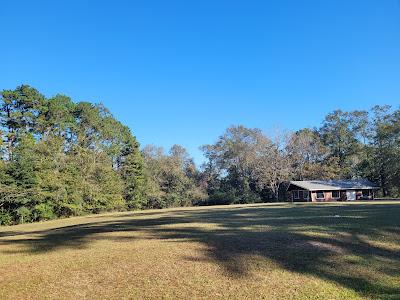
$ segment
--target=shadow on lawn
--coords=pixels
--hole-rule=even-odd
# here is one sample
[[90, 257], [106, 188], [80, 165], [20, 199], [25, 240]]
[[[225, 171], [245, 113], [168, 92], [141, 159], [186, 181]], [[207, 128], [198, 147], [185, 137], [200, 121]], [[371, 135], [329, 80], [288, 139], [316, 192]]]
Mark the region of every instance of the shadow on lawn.
[[[228, 276], [238, 277], [251, 276], [250, 255], [257, 255], [270, 260], [290, 271], [313, 275], [352, 289], [360, 294], [380, 298], [400, 296], [400, 287], [388, 284], [386, 279], [400, 274], [400, 252], [370, 243], [364, 238], [372, 238], [384, 241], [388, 238], [399, 247], [400, 241], [400, 205], [388, 204], [371, 205], [367, 204], [356, 205], [327, 205], [246, 207], [172, 211], [159, 214], [147, 213], [140, 214], [141, 218], [90, 223], [34, 232], [35, 237], [28, 239], [17, 235], [33, 233], [13, 232], [7, 235], [13, 239], [0, 238], [0, 244], [20, 244], [27, 247], [29, 252], [38, 253], [56, 250], [60, 248], [82, 248], [95, 239], [112, 239], [134, 241], [135, 237], [132, 233], [139, 231], [147, 233], [150, 238], [183, 242], [194, 241], [206, 245], [206, 258], [224, 267]], [[125, 236], [105, 236], [100, 233], [125, 232], [132, 234]], [[193, 223], [214, 224], [217, 227], [203, 227]]]

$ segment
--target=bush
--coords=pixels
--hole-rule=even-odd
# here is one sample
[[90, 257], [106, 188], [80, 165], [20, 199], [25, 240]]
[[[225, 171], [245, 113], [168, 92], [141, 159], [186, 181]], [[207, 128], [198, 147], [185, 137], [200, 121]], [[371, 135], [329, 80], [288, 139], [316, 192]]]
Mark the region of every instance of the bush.
[[212, 194], [211, 194], [209, 198], [202, 201], [197, 202], [195, 205], [205, 206], [212, 205], [225, 205], [234, 203], [235, 198], [235, 194], [231, 192], [217, 191]]
[[34, 220], [40, 221], [41, 220], [48, 220], [56, 218], [56, 216], [54, 212], [54, 208], [51, 204], [47, 203], [43, 203], [39, 204], [34, 207], [33, 216]]
[[24, 206], [22, 206], [16, 210], [16, 214], [19, 219], [19, 223], [23, 223], [31, 221], [31, 210], [28, 208]]
[[13, 223], [13, 219], [10, 213], [3, 211], [1, 211], [0, 214], [0, 225], [11, 225]]

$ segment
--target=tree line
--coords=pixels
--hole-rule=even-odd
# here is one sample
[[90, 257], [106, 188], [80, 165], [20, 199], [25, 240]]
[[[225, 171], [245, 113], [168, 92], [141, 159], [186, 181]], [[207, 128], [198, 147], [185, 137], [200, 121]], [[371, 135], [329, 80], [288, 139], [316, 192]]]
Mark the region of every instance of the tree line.
[[167, 152], [158, 146], [149, 145], [141, 149], [135, 137], [128, 128], [115, 119], [108, 109], [102, 105], [85, 102], [75, 102], [64, 94], [47, 98], [35, 89], [25, 84], [13, 90], [3, 90], [0, 95], [0, 224], [13, 224], [107, 211], [199, 205], [242, 203], [285, 200], [285, 184], [290, 180], [351, 178], [367, 178], [379, 184], [382, 196], [400, 196], [400, 110], [389, 106], [376, 106], [369, 111], [346, 112], [338, 110], [327, 115], [319, 128], [306, 128], [293, 133], [278, 131], [270, 137], [260, 130], [241, 126], [231, 126], [213, 144], [201, 146], [205, 159], [204, 164], [198, 168], [183, 146], [175, 145]]
[[109, 210], [135, 209], [144, 207], [144, 164], [137, 141], [128, 128], [115, 119], [103, 105], [84, 102], [75, 103], [68, 96], [58, 95], [48, 99], [33, 88], [23, 84], [14, 90], [2, 90], [0, 97], [1, 138], [0, 151], [0, 223], [5, 224], [28, 222]]
[[346, 112], [339, 110], [327, 114], [320, 128], [305, 128], [293, 133], [278, 131], [270, 137], [266, 136], [260, 129], [251, 129], [240, 126], [231, 126], [214, 144], [201, 147], [207, 159], [203, 172], [205, 178], [207, 193], [209, 197], [206, 203], [241, 203], [281, 200], [287, 200], [286, 188], [289, 180], [344, 179], [366, 178], [376, 183], [381, 187], [380, 196], [387, 197], [400, 197], [400, 110], [387, 106], [375, 106], [369, 111], [360, 111]]

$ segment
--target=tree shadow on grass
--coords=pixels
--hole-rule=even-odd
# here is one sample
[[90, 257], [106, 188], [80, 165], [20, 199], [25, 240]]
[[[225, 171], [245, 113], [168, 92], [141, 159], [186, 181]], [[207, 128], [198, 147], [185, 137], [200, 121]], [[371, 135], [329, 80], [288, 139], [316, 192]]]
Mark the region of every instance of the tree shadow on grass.
[[[98, 239], [114, 239], [122, 241], [135, 242], [135, 231], [146, 232], [146, 238], [159, 239], [176, 242], [197, 242], [206, 246], [205, 256], [208, 260], [218, 264], [224, 268], [227, 276], [238, 277], [251, 276], [251, 256], [255, 255], [271, 261], [289, 271], [312, 275], [354, 290], [361, 295], [375, 298], [400, 297], [400, 288], [387, 282], [387, 277], [392, 279], [400, 275], [400, 254], [398, 250], [400, 245], [400, 205], [392, 204], [382, 204], [376, 205], [360, 204], [358, 205], [329, 205], [245, 207], [171, 211], [158, 214], [140, 214], [141, 218], [132, 218], [120, 219], [70, 226], [35, 232], [32, 238], [19, 237], [16, 232], [0, 239], [0, 244], [21, 244], [28, 252], [43, 253], [63, 248], [80, 248], [88, 246], [91, 241]], [[397, 246], [391, 248], [379, 243], [374, 243], [370, 240], [389, 241]], [[105, 236], [101, 234], [114, 232], [129, 233], [125, 236]]]

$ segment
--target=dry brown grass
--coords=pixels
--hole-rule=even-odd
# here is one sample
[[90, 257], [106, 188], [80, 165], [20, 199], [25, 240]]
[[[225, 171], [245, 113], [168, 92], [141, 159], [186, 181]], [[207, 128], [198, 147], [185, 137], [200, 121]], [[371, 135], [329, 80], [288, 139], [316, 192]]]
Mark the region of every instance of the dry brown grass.
[[177, 299], [216, 299], [220, 298], [245, 299], [334, 299], [365, 298], [400, 299], [400, 202], [380, 202], [376, 203], [314, 204], [270, 204], [160, 210], [95, 215], [0, 228], [0, 299], [6, 299]]

